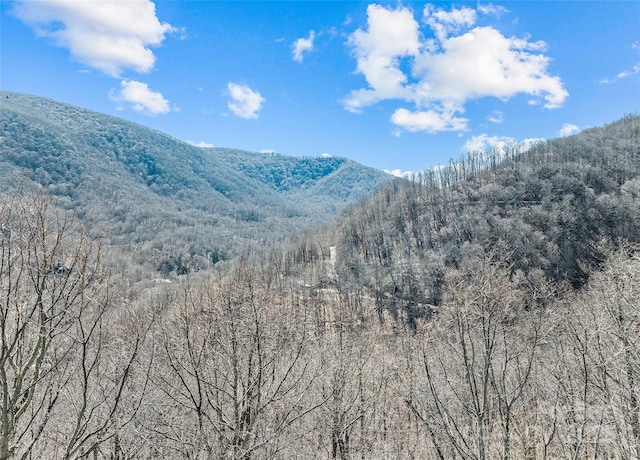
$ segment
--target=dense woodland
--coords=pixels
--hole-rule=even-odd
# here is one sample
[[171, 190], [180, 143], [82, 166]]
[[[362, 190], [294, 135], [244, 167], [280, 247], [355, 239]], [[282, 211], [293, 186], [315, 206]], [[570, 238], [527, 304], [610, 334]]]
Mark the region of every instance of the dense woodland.
[[348, 204], [356, 203], [393, 177], [343, 158], [319, 157], [298, 158], [275, 154], [261, 154], [221, 148], [201, 149], [136, 124], [48, 99], [2, 91], [0, 95], [0, 180], [7, 184], [22, 176], [42, 186], [56, 201], [57, 205], [74, 213], [90, 233], [119, 254], [120, 266], [129, 269], [128, 278], [138, 281], [154, 277], [169, 278], [204, 269], [220, 261], [251, 253], [258, 248], [281, 242], [289, 235], [328, 221]]
[[[471, 153], [447, 166], [388, 183], [364, 201], [341, 212], [333, 222], [264, 247], [157, 284], [131, 283], [130, 269], [113, 262], [121, 256], [88, 229], [91, 224], [69, 210], [63, 196], [51, 193], [50, 185], [27, 181], [4, 181], [0, 206], [0, 287], [2, 303], [0, 367], [1, 403], [0, 458], [403, 458], [438, 459], [639, 458], [640, 447], [640, 117], [630, 115], [617, 122], [564, 139], [549, 140], [526, 151], [516, 146], [498, 151]], [[272, 174], [268, 188], [299, 188], [296, 166], [281, 166], [292, 176]], [[239, 168], [256, 180], [266, 176], [271, 159], [254, 165], [248, 155]]]

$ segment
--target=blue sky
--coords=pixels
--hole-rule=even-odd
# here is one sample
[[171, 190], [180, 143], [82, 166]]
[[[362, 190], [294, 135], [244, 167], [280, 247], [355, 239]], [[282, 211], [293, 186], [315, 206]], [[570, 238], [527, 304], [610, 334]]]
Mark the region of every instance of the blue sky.
[[606, 124], [640, 109], [640, 1], [629, 1], [391, 2], [285, 1], [127, 1], [5, 0], [1, 1], [0, 88], [47, 97], [134, 121], [196, 144], [302, 156], [328, 154], [347, 157], [375, 168], [391, 171], [417, 171], [446, 162], [470, 149], [483, 149], [493, 145], [569, 135], [586, 128]]

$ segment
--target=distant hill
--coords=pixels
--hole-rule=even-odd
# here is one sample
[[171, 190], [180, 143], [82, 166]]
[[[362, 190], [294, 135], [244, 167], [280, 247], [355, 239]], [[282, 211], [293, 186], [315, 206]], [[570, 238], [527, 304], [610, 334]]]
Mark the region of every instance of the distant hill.
[[195, 147], [160, 132], [120, 119], [40, 97], [0, 91], [0, 179], [4, 185], [24, 176], [43, 187], [56, 198], [59, 206], [74, 211], [93, 234], [132, 259], [126, 261], [154, 268], [167, 275], [203, 268], [220, 260], [251, 251], [256, 247], [280, 241], [286, 236], [328, 220], [347, 205], [357, 202], [391, 179], [387, 174], [343, 158], [329, 157], [312, 157], [302, 158], [225, 149], [204, 149]]

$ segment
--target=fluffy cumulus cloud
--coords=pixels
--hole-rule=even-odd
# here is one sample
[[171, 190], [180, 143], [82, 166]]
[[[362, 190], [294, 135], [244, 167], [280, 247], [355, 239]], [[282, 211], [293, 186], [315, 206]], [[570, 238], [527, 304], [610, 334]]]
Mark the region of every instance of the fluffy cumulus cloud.
[[156, 15], [154, 3], [148, 0], [113, 1], [91, 0], [74, 1], [66, 0], [47, 0], [35, 1], [21, 0], [14, 5], [14, 12], [16, 16], [35, 31], [37, 35], [51, 39], [57, 46], [68, 48], [73, 59], [115, 77], [119, 77], [124, 69], [129, 69], [139, 72], [149, 72], [155, 66], [155, 57], [150, 47], [162, 44], [167, 33], [177, 31], [174, 27], [167, 23], [160, 22]]
[[564, 123], [562, 127], [559, 131], [559, 135], [563, 137], [572, 135], [577, 133], [581, 130], [580, 129], [579, 127], [573, 124], [568, 123]]
[[420, 48], [419, 26], [410, 10], [402, 7], [392, 10], [374, 4], [367, 7], [368, 20], [368, 30], [357, 29], [348, 40], [357, 60], [357, 72], [363, 74], [370, 88], [353, 91], [344, 101], [345, 109], [354, 112], [359, 112], [365, 107], [386, 99], [410, 99], [412, 91], [407, 86], [408, 76], [400, 69], [400, 58], [418, 55]]
[[149, 115], [155, 115], [167, 113], [171, 110], [169, 105], [169, 101], [165, 99], [161, 93], [150, 90], [147, 84], [138, 81], [130, 80], [122, 80], [119, 91], [111, 90], [110, 97], [114, 102], [128, 103], [135, 111]]
[[458, 32], [461, 28], [470, 27], [476, 22], [476, 10], [465, 6], [459, 9], [454, 8], [449, 12], [441, 9], [437, 9], [434, 5], [425, 5], [424, 14], [425, 18], [424, 20], [431, 28], [440, 42], [444, 42], [452, 32]]
[[293, 60], [301, 63], [304, 59], [304, 54], [309, 51], [313, 50], [313, 46], [315, 37], [315, 33], [312, 29], [309, 34], [309, 38], [300, 38], [295, 41], [292, 47], [293, 51]]
[[412, 132], [421, 131], [427, 131], [431, 133], [435, 133], [443, 131], [459, 131], [465, 129], [468, 119], [454, 116], [453, 111], [434, 110], [418, 111], [410, 111], [404, 108], [400, 108], [395, 111], [391, 117], [391, 120], [394, 124]]
[[470, 100], [491, 97], [507, 100], [519, 94], [528, 95], [550, 109], [560, 107], [568, 96], [561, 79], [548, 73], [550, 59], [544, 55], [546, 44], [541, 41], [533, 41], [528, 37], [507, 37], [493, 27], [476, 25], [479, 15], [495, 15], [507, 12], [502, 8], [488, 5], [477, 10], [466, 6], [447, 11], [428, 4], [424, 9], [421, 26], [412, 10], [406, 7], [387, 8], [377, 5], [369, 5], [367, 27], [357, 30], [350, 36], [349, 44], [357, 61], [357, 72], [365, 77], [369, 87], [352, 91], [343, 101], [346, 110], [358, 112], [371, 105], [386, 100], [396, 100], [412, 106], [397, 108], [391, 117], [393, 123], [407, 130], [432, 132], [465, 130], [468, 120], [459, 116], [465, 111], [465, 104]]
[[229, 82], [227, 85], [228, 94], [229, 98], [228, 107], [233, 113], [239, 117], [246, 119], [254, 119], [258, 118], [258, 114], [262, 107], [262, 104], [267, 100], [258, 92], [253, 90], [246, 85]]

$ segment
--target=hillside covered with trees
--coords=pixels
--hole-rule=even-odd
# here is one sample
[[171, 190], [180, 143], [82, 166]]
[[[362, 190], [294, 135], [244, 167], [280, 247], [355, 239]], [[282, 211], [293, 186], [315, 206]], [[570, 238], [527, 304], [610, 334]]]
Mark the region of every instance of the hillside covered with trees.
[[377, 299], [379, 310], [389, 307], [395, 312], [403, 310], [409, 322], [438, 306], [447, 287], [446, 272], [464, 270], [487, 257], [506, 267], [510, 278], [525, 288], [539, 280], [558, 286], [568, 285], [574, 289], [582, 287], [593, 273], [603, 266], [610, 251], [627, 245], [640, 243], [640, 129], [638, 116], [630, 116], [602, 128], [587, 130], [579, 135], [545, 142], [525, 151], [516, 146], [499, 151], [469, 153], [445, 167], [422, 172], [409, 181], [398, 181], [388, 184], [361, 206], [353, 207], [340, 218], [330, 240], [339, 254], [338, 270], [341, 283], [366, 289]]
[[[103, 244], [83, 224], [84, 217], [59, 207], [67, 195], [52, 193], [57, 181], [39, 188], [28, 184], [3, 190], [0, 206], [0, 297], [2, 301], [0, 367], [1, 404], [0, 458], [283, 458], [380, 458], [461, 459], [639, 458], [640, 446], [640, 117], [628, 116], [610, 125], [538, 144], [534, 148], [471, 153], [445, 167], [423, 172], [410, 180], [392, 180], [363, 201], [345, 208], [333, 221], [174, 280], [143, 289], [131, 284], [126, 268], [112, 262], [115, 249]], [[220, 158], [236, 157], [236, 173], [255, 181], [270, 198], [286, 192], [298, 197], [320, 185], [332, 197], [338, 158], [314, 167], [314, 160], [262, 157], [256, 162], [249, 153], [219, 150]], [[137, 191], [156, 187], [141, 182]]]
[[159, 132], [119, 119], [43, 98], [1, 91], [0, 134], [0, 178], [4, 184], [26, 177], [28, 181], [42, 186], [61, 208], [73, 211], [94, 236], [99, 236], [103, 243], [117, 249], [128, 265], [146, 268], [143, 276], [173, 276], [205, 268], [219, 261], [251, 252], [257, 247], [282, 241], [285, 236], [327, 221], [346, 205], [357, 202], [392, 177], [343, 158], [324, 157], [300, 158], [271, 154], [261, 154], [225, 149], [203, 149], [192, 146]]

